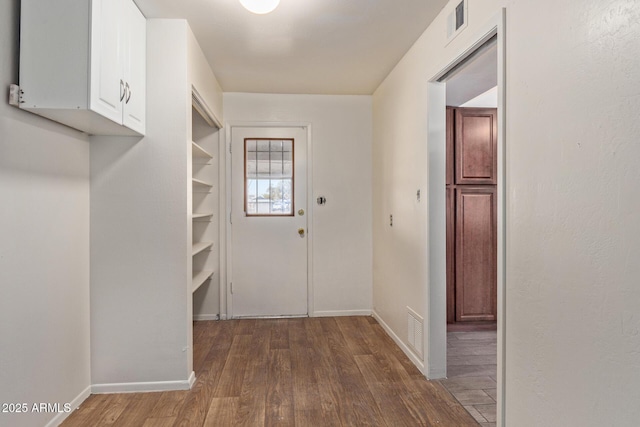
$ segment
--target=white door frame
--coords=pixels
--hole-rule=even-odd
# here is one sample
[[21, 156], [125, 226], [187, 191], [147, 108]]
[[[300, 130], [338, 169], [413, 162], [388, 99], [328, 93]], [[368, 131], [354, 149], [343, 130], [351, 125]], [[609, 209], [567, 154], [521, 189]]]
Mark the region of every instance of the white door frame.
[[220, 213], [224, 219], [221, 223], [221, 236], [226, 235], [225, 247], [221, 248], [225, 261], [221, 260], [220, 285], [220, 311], [222, 320], [233, 318], [233, 302], [230, 284], [233, 280], [231, 248], [232, 242], [232, 227], [230, 223], [231, 213], [232, 176], [230, 153], [234, 128], [301, 128], [306, 131], [307, 145], [307, 204], [305, 208], [307, 219], [307, 315], [311, 316], [314, 312], [313, 276], [313, 211], [312, 207], [313, 183], [312, 140], [311, 123], [307, 122], [255, 122], [227, 121], [225, 128], [225, 143], [220, 145], [220, 164], [225, 164], [225, 170], [220, 172], [220, 187], [225, 186], [224, 199], [220, 197]]
[[506, 319], [505, 315], [506, 291], [506, 241], [507, 225], [506, 210], [507, 192], [506, 169], [507, 165], [505, 112], [506, 104], [506, 70], [505, 66], [506, 50], [505, 36], [506, 20], [506, 11], [503, 7], [482, 29], [467, 48], [452, 61], [440, 68], [439, 72], [428, 80], [428, 148], [427, 152], [429, 204], [428, 208], [429, 222], [427, 229], [429, 281], [426, 304], [429, 314], [426, 331], [428, 335], [424, 350], [427, 355], [427, 376], [431, 379], [446, 377], [446, 239], [445, 174], [446, 118], [445, 114], [446, 100], [446, 83], [439, 82], [447, 73], [467, 58], [493, 36], [497, 34], [498, 76], [498, 133], [497, 258], [497, 426], [504, 426], [505, 418], [505, 343]]

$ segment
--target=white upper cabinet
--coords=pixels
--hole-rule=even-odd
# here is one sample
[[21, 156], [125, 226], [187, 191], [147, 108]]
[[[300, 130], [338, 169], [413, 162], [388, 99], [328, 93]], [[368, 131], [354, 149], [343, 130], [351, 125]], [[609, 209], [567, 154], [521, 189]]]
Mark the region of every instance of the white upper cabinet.
[[123, 100], [125, 87], [124, 78], [124, 53], [121, 48], [125, 27], [122, 1], [104, 0], [93, 0], [91, 14], [91, 63], [90, 76], [91, 82], [90, 105], [91, 109], [116, 122], [122, 123]]
[[123, 124], [126, 126], [143, 134], [145, 133], [146, 79], [146, 19], [132, 1], [127, 1], [125, 5], [127, 20], [127, 33], [129, 41], [127, 45], [124, 67], [125, 85], [125, 94], [123, 114]]
[[91, 134], [102, 135], [145, 135], [146, 78], [146, 20], [132, 0], [60, 0], [44, 2], [37, 0], [22, 0], [21, 13], [20, 83], [22, 93], [22, 108]]

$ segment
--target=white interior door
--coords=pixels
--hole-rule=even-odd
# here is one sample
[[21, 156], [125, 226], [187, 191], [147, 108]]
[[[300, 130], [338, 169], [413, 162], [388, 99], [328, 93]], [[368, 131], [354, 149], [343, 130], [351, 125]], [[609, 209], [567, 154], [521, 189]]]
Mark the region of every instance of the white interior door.
[[304, 128], [278, 128], [234, 127], [232, 131], [232, 156], [231, 165], [232, 192], [231, 196], [232, 216], [232, 251], [231, 300], [233, 317], [287, 316], [304, 315], [308, 314], [307, 301], [307, 138]]

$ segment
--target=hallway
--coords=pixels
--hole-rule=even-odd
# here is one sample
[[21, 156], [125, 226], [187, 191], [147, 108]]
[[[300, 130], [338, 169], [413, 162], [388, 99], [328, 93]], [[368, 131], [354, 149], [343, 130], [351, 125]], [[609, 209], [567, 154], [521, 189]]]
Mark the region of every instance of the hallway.
[[428, 426], [433, 425], [462, 427], [478, 425], [439, 382], [428, 382], [372, 317], [341, 317], [337, 318], [311, 318], [194, 322], [194, 359], [197, 381], [191, 391], [131, 394], [92, 395], [70, 416], [63, 426], [204, 426], [252, 426], [267, 425], [310, 426]]

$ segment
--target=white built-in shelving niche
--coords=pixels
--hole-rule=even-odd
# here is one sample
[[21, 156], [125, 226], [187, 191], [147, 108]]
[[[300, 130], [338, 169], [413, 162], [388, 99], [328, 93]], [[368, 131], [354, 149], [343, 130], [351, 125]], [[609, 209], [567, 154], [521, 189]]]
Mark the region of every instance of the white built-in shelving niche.
[[196, 307], [195, 301], [199, 300], [198, 307], [211, 306], [210, 300], [217, 299], [219, 281], [217, 275], [219, 270], [218, 235], [218, 158], [219, 129], [209, 118], [205, 118], [206, 112], [194, 104], [192, 111], [192, 128], [191, 153], [192, 205], [191, 209], [192, 235], [192, 279], [191, 288], [194, 295], [194, 311]]

